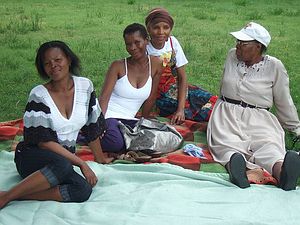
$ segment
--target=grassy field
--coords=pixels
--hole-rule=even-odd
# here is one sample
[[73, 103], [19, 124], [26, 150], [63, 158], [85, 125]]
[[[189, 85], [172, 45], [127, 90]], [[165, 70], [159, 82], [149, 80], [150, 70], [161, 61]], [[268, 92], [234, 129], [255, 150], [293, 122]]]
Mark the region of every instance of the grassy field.
[[[300, 18], [300, 2], [292, 0], [288, 1], [274, 0], [263, 1], [257, 0], [183, 0], [124, 0], [120, 1], [82, 0], [41, 1], [33, 0], [20, 1], [12, 0], [1, 0], [0, 9], [0, 94], [0, 121], [12, 120], [22, 116], [28, 95], [31, 88], [41, 83], [34, 66], [34, 60], [37, 47], [43, 42], [56, 39], [65, 41], [80, 56], [83, 68], [82, 75], [91, 79], [99, 93], [107, 68], [113, 60], [127, 56], [122, 38], [122, 30], [129, 24], [135, 22], [144, 23], [145, 16], [151, 8], [159, 6], [167, 8], [174, 17], [175, 23], [173, 33], [179, 40], [183, 47], [189, 62], [187, 68], [188, 78], [190, 83], [196, 84], [217, 94], [224, 61], [227, 51], [234, 46], [235, 41], [228, 32], [238, 30], [249, 21], [255, 21], [262, 24], [271, 32], [272, 40], [267, 53], [282, 60], [288, 71], [290, 78], [292, 96], [297, 107], [300, 112], [300, 92], [299, 88], [300, 78], [299, 56], [300, 48], [299, 38], [300, 34], [299, 24]], [[291, 144], [291, 136], [287, 135], [288, 148]], [[300, 148], [299, 143], [296, 148]]]

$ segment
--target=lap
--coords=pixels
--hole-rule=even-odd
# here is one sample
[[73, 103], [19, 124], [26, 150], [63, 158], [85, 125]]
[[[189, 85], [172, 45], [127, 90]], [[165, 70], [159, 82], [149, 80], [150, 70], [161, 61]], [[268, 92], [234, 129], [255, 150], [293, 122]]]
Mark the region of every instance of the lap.
[[125, 150], [125, 144], [123, 136], [119, 128], [119, 121], [120, 121], [124, 124], [129, 126], [132, 128], [134, 127], [137, 121], [137, 120], [118, 119], [116, 118], [108, 118], [107, 120], [106, 118], [107, 129], [104, 135], [101, 140], [101, 145], [104, 151], [107, 152], [113, 152], [117, 153], [122, 151]]
[[25, 147], [23, 146], [18, 145], [15, 154], [15, 161], [17, 169], [19, 173], [22, 177], [25, 177], [36, 171], [41, 169], [49, 165], [54, 164], [60, 167], [61, 168], [67, 167], [70, 163], [67, 159], [60, 155], [56, 153], [49, 150], [43, 149], [41, 149], [36, 146]]

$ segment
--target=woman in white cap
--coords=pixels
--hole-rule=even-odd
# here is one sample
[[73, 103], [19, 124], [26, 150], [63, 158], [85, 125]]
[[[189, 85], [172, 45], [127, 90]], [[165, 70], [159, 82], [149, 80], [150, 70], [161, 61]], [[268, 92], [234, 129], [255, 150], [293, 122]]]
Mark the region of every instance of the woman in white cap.
[[[298, 178], [300, 174], [300, 159], [299, 155], [292, 151], [286, 152], [285, 145], [284, 128], [292, 132], [299, 137], [300, 135], [300, 124], [296, 108], [291, 97], [289, 87], [289, 79], [285, 68], [281, 61], [274, 57], [264, 54], [270, 42], [271, 38], [269, 32], [262, 26], [254, 22], [250, 22], [243, 28], [239, 31], [230, 33], [237, 39], [236, 48], [230, 50], [225, 63], [221, 85], [219, 98], [212, 113], [208, 126], [208, 142], [210, 149], [215, 161], [219, 162], [226, 167], [229, 173], [231, 182], [242, 188], [250, 187], [246, 171], [253, 169], [263, 169], [270, 173], [278, 182], [278, 186], [284, 190], [292, 190], [296, 188]], [[274, 105], [275, 106], [277, 117], [268, 110]]]

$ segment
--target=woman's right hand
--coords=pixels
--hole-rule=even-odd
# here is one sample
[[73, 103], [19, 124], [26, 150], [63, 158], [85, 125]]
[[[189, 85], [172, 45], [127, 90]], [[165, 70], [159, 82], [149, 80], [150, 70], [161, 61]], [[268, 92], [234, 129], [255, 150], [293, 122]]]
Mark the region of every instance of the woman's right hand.
[[177, 110], [173, 115], [171, 119], [171, 125], [178, 125], [182, 124], [185, 120], [185, 117], [184, 110]]
[[83, 162], [80, 166], [81, 171], [88, 183], [93, 187], [95, 186], [98, 181], [98, 179], [94, 172], [92, 170], [88, 165], [86, 162]]

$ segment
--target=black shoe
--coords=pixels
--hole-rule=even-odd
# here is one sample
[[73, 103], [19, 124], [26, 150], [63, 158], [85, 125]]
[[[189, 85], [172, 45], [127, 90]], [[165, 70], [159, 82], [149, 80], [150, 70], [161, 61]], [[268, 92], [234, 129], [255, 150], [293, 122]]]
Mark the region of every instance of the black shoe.
[[235, 184], [241, 188], [245, 188], [250, 187], [250, 184], [247, 177], [246, 172], [246, 163], [242, 155], [238, 153], [234, 153], [231, 157], [229, 163], [228, 170], [230, 177], [231, 182]]
[[280, 182], [279, 187], [286, 191], [291, 190], [296, 190], [297, 180], [300, 175], [300, 160], [299, 156], [296, 152], [292, 151], [288, 151], [285, 156], [281, 171], [280, 178]]

